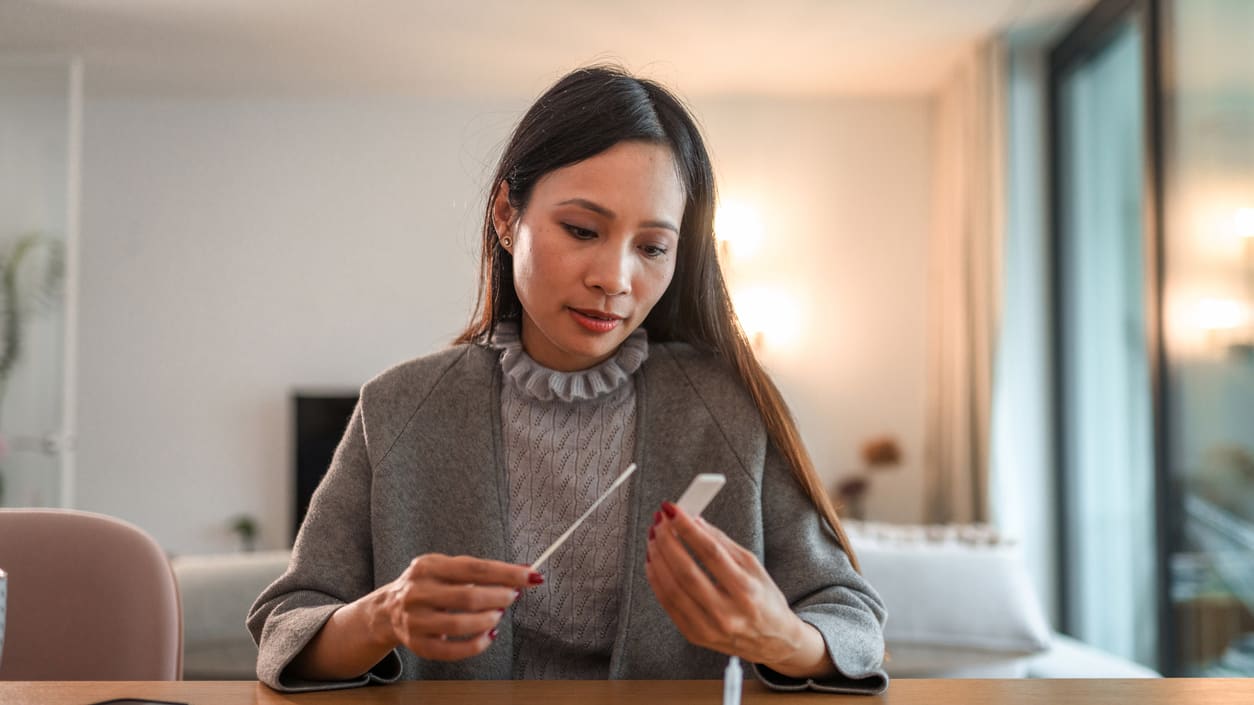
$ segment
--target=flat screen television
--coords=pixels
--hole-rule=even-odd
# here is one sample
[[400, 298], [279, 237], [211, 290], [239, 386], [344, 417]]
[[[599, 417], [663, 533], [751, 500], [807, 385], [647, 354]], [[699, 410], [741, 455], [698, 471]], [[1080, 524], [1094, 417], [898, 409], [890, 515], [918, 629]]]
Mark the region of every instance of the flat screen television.
[[295, 445], [294, 454], [294, 502], [293, 523], [289, 541], [293, 542], [307, 511], [312, 494], [328, 470], [335, 451], [347, 427], [358, 399], [357, 391], [338, 392], [297, 392], [293, 394], [294, 430]]

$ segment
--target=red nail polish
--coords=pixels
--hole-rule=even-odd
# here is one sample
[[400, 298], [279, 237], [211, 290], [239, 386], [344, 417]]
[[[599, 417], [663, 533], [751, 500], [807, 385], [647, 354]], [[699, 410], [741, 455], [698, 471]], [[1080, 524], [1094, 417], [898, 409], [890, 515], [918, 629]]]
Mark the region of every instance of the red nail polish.
[[489, 635], [490, 640], [494, 640], [497, 638], [498, 634], [498, 630], [496, 628], [492, 628], [494, 629], [490, 630]]
[[506, 610], [504, 609], [506, 608], [498, 608], [497, 610], [499, 614], [504, 614]]
[[649, 540], [653, 540], [655, 536], [655, 530], [652, 526], [649, 530], [649, 532], [648, 536]]
[[661, 511], [656, 511], [654, 515], [654, 520], [653, 524], [655, 526], [661, 522], [663, 516]]
[[677, 514], [676, 506], [668, 501], [664, 501], [662, 505], [662, 509], [665, 514], [668, 518], [674, 518]]
[[528, 582], [533, 585], [539, 585], [544, 583], [544, 577], [540, 573], [536, 572], [531, 572], [528, 576]]

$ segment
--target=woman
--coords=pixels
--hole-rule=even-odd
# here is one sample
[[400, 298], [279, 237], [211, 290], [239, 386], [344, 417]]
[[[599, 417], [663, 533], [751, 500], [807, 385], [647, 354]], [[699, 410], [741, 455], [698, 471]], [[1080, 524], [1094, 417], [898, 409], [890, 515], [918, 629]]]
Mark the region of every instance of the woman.
[[[399, 365], [368, 383], [298, 537], [289, 570], [257, 599], [247, 623], [260, 648], [258, 676], [280, 690], [341, 687], [406, 678], [718, 678], [729, 654], [745, 658], [771, 687], [882, 692], [883, 603], [858, 573], [845, 536], [779, 393], [759, 365], [734, 318], [713, 249], [713, 171], [698, 129], [683, 105], [661, 86], [603, 66], [569, 73], [535, 102], [512, 135], [492, 184], [485, 216], [480, 296], [474, 321], [450, 349]], [[537, 573], [527, 567], [634, 460], [640, 468]], [[725, 473], [728, 483], [699, 519], [671, 505], [697, 472]]]

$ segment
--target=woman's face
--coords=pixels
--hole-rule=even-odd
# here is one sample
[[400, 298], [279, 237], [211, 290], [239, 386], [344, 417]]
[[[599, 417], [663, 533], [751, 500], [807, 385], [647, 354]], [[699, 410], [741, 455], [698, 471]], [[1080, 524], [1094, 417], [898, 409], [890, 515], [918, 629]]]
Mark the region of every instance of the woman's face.
[[552, 369], [566, 371], [589, 368], [609, 358], [645, 318], [664, 293], [674, 274], [685, 196], [671, 152], [666, 146], [628, 140], [586, 160], [550, 172], [536, 182], [528, 204], [521, 214], [509, 205], [503, 186], [494, 203], [494, 224], [499, 235], [510, 235], [515, 287], [523, 309], [521, 335], [524, 348], [538, 363]]

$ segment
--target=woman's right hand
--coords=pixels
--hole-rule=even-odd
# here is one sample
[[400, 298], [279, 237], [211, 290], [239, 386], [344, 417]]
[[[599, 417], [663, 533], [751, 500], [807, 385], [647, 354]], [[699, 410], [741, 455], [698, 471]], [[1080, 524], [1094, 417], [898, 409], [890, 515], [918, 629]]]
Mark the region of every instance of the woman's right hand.
[[399, 577], [376, 592], [377, 601], [372, 620], [372, 631], [389, 642], [405, 646], [420, 658], [444, 661], [455, 661], [475, 656], [488, 648], [497, 635], [496, 626], [507, 609], [523, 590], [543, 583], [543, 577], [526, 566], [466, 556], [450, 556], [433, 553], [416, 557]]

